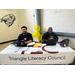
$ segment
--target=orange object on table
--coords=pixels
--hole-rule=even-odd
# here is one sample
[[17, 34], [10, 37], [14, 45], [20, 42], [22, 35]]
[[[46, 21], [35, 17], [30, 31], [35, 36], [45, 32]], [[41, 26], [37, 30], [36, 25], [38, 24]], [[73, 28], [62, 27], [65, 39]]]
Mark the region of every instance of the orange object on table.
[[34, 43], [36, 44], [32, 47], [41, 47], [42, 45], [42, 43]]

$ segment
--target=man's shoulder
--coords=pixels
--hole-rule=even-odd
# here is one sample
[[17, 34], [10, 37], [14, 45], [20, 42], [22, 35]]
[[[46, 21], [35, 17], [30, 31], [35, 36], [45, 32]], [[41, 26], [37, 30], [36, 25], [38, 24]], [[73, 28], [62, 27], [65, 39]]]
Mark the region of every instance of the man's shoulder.
[[22, 34], [22, 33], [18, 35], [20, 36], [24, 35]]
[[27, 32], [27, 35], [33, 35], [31, 33]]
[[49, 34], [48, 30], [47, 32], [43, 33], [45, 34]]
[[57, 34], [55, 32], [51, 32], [55, 35]]

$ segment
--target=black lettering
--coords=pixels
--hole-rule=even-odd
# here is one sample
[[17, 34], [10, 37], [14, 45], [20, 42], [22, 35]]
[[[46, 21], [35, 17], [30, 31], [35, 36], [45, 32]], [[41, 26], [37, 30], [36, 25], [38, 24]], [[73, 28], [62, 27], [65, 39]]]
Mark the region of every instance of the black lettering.
[[32, 60], [29, 58], [28, 56], [28, 60]]
[[23, 58], [19, 58], [20, 61], [23, 61]]
[[13, 56], [13, 60], [18, 60], [18, 58], [14, 58]]
[[27, 58], [24, 58], [24, 60], [27, 60]]
[[48, 56], [48, 59], [51, 60], [51, 56]]
[[57, 56], [59, 57], [52, 56], [48, 56], [48, 59], [51, 60], [65, 60], [66, 58], [66, 56]]
[[14, 61], [18, 60], [23, 61], [23, 60], [27, 60], [27, 58], [25, 57], [16, 57], [18, 58], [14, 57], [9, 57], [10, 60], [16, 60]]
[[28, 57], [28, 60], [44, 60], [45, 62], [46, 58], [47, 57]]
[[13, 60], [11, 59], [13, 58], [9, 57], [10, 60]]
[[62, 57], [61, 56], [61, 60], [66, 59], [66, 56]]

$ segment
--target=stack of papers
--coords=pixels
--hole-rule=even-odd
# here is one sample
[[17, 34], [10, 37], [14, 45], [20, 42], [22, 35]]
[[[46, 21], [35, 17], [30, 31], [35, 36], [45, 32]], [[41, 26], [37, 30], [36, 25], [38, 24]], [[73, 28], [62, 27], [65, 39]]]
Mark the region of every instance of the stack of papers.
[[34, 42], [30, 42], [32, 43], [28, 43], [27, 46], [34, 45], [36, 43]]

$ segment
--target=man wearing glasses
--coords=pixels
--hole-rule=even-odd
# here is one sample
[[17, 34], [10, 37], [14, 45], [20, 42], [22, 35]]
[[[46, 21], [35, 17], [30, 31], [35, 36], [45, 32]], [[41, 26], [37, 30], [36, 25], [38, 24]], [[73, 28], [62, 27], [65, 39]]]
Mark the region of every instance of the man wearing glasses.
[[27, 27], [26, 26], [22, 26], [21, 28], [22, 32], [23, 33], [19, 35], [17, 39], [17, 41], [24, 41], [25, 43], [26, 44], [31, 43], [33, 40], [32, 34], [27, 32]]

